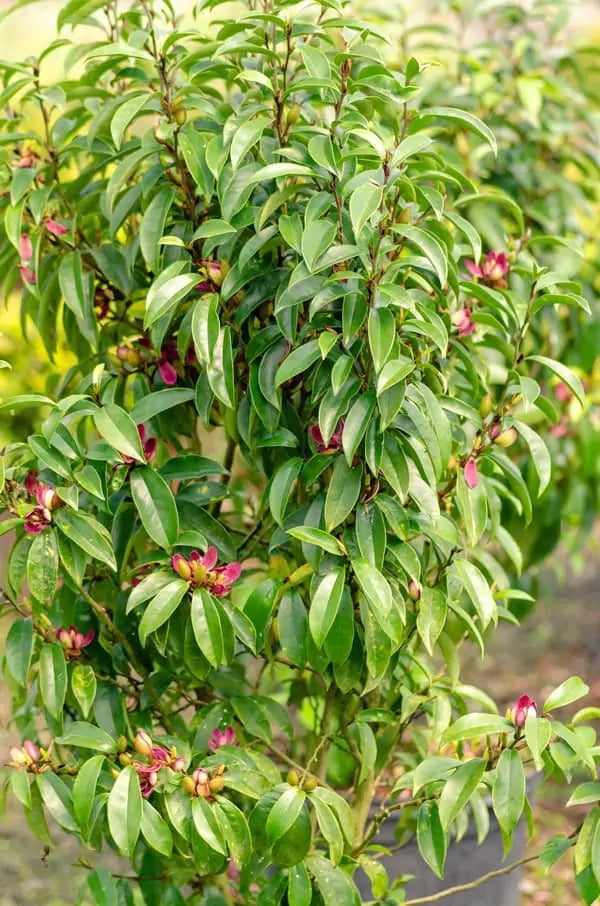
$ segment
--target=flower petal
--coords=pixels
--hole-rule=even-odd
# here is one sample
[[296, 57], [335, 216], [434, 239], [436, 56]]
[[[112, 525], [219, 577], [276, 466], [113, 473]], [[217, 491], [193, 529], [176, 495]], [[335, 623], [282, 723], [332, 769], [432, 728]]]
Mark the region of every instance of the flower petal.
[[212, 570], [216, 566], [218, 559], [218, 552], [215, 546], [209, 546], [205, 554], [201, 559], [201, 563], [208, 571]]
[[478, 484], [478, 472], [476, 460], [471, 457], [467, 461], [464, 467], [464, 476], [466, 484], [469, 488], [474, 489]]
[[158, 366], [158, 370], [164, 383], [168, 386], [172, 386], [177, 383], [178, 377], [176, 370], [168, 361], [161, 361]]

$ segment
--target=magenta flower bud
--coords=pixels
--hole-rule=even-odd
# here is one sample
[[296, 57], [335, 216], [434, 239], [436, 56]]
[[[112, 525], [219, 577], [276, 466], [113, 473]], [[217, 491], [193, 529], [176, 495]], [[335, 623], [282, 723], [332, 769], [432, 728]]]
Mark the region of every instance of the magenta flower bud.
[[33, 249], [31, 241], [28, 234], [22, 234], [19, 240], [19, 253], [22, 263], [29, 262], [33, 256]]
[[24, 521], [24, 529], [27, 534], [40, 534], [51, 522], [51, 514], [45, 507], [37, 506], [26, 515]]
[[478, 472], [476, 460], [472, 457], [470, 457], [465, 464], [463, 472], [465, 481], [469, 488], [474, 489], [478, 484]]
[[151, 756], [153, 747], [151, 738], [147, 732], [143, 730], [138, 730], [134, 742], [134, 747], [138, 754], [146, 756]]
[[44, 224], [47, 230], [53, 235], [58, 237], [66, 235], [69, 232], [67, 228], [61, 224], [51, 218], [47, 218]]
[[537, 703], [527, 695], [522, 695], [517, 701], [514, 707], [512, 717], [514, 723], [517, 728], [522, 729], [525, 725], [526, 721], [528, 717], [537, 717], [539, 713]]
[[411, 579], [408, 584], [408, 593], [410, 598], [414, 601], [420, 600], [422, 593], [422, 588], [421, 583], [413, 579]]
[[308, 431], [317, 448], [317, 452], [329, 454], [340, 451], [342, 444], [342, 435], [345, 421], [341, 418], [328, 443], [325, 442], [318, 424], [312, 425]]
[[22, 264], [18, 266], [21, 276], [24, 282], [32, 285], [36, 284], [37, 280], [35, 272], [27, 265]]
[[30, 740], [25, 740], [23, 748], [33, 763], [39, 762], [41, 756], [41, 752], [38, 746]]
[[208, 743], [208, 747], [211, 751], [215, 751], [222, 746], [227, 745], [235, 745], [235, 731], [233, 727], [229, 726], [223, 731], [217, 728], [212, 733]]
[[182, 756], [178, 756], [173, 759], [171, 766], [171, 769], [176, 772], [181, 772], [185, 770], [185, 760]]

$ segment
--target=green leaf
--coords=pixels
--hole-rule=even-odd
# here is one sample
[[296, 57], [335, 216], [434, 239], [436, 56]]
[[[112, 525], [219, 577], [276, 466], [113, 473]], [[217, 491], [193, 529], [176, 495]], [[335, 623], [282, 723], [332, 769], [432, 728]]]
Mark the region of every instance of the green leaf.
[[460, 765], [446, 782], [439, 800], [439, 818], [442, 827], [446, 832], [452, 822], [464, 808], [479, 784], [486, 769], [486, 760], [475, 758]]
[[442, 739], [443, 744], [486, 736], [507, 733], [514, 733], [515, 728], [512, 722], [498, 715], [486, 713], [469, 713], [458, 718], [445, 732]]
[[441, 589], [424, 586], [420, 597], [417, 618], [417, 629], [428, 653], [433, 656], [435, 645], [444, 627], [447, 614], [447, 600]]
[[156, 809], [151, 804], [147, 799], [143, 799], [142, 803], [141, 834], [148, 846], [168, 858], [171, 856], [173, 845], [172, 833], [168, 825]]
[[537, 718], [533, 716], [529, 716], [526, 720], [524, 729], [526, 741], [534, 760], [535, 766], [538, 771], [542, 770], [544, 765], [541, 756], [543, 752], [547, 747], [550, 742], [552, 732], [550, 722], [544, 718]]
[[93, 280], [91, 272], [84, 271], [80, 253], [77, 251], [63, 255], [58, 268], [59, 285], [65, 304], [75, 317], [79, 331], [94, 348], [97, 341], [97, 321], [93, 309]]
[[19, 618], [13, 622], [9, 629], [5, 644], [5, 651], [6, 663], [11, 676], [23, 687], [27, 686], [28, 675], [33, 651], [34, 639], [33, 623], [31, 618]]
[[144, 577], [140, 583], [132, 588], [127, 604], [126, 613], [128, 613], [134, 609], [140, 604], [154, 597], [160, 590], [173, 581], [174, 577], [173, 572], [158, 571]]
[[90, 723], [77, 721], [70, 724], [66, 732], [60, 737], [56, 739], [57, 744], [96, 750], [107, 754], [116, 752], [116, 744], [109, 734], [102, 729]]
[[312, 885], [303, 862], [289, 868], [288, 873], [288, 888], [287, 895], [289, 906], [310, 906], [312, 899]]
[[73, 806], [75, 817], [85, 839], [87, 839], [90, 825], [98, 779], [104, 762], [104, 755], [96, 755], [86, 761], [80, 766], [74, 783], [72, 792]]
[[381, 202], [383, 188], [370, 182], [365, 182], [354, 190], [350, 198], [349, 208], [354, 234], [357, 239], [371, 216], [378, 208]]
[[78, 828], [74, 817], [71, 791], [64, 781], [56, 774], [49, 771], [37, 775], [36, 780], [44, 805], [54, 820], [67, 832], [77, 832]]
[[175, 500], [169, 486], [161, 475], [149, 466], [132, 470], [130, 480], [131, 492], [134, 503], [146, 532], [153, 541], [162, 548], [169, 549], [176, 543], [179, 532], [179, 519]]
[[202, 223], [193, 234], [193, 240], [219, 237], [237, 233], [237, 229], [227, 222], [221, 219], [211, 219]]
[[471, 488], [467, 485], [462, 469], [457, 473], [456, 490], [456, 501], [464, 526], [468, 542], [471, 546], [475, 546], [484, 533], [487, 526], [488, 514], [487, 496], [485, 484], [480, 477], [475, 488]]
[[378, 374], [385, 364], [391, 353], [396, 336], [396, 329], [395, 316], [389, 308], [372, 308], [369, 313], [368, 326], [368, 341], [375, 370]]
[[136, 425], [143, 424], [158, 415], [177, 406], [193, 400], [196, 393], [191, 388], [173, 387], [151, 392], [136, 402], [130, 413], [132, 419]]
[[271, 118], [263, 116], [259, 116], [244, 123], [238, 128], [231, 139], [230, 154], [232, 166], [235, 171], [246, 155], [260, 139], [265, 129], [271, 122]]
[[547, 712], [564, 706], [585, 696], [589, 693], [589, 688], [578, 676], [571, 676], [551, 692], [543, 705], [542, 711]]
[[352, 559], [352, 567], [362, 592], [373, 608], [379, 622], [385, 630], [384, 622], [389, 619], [392, 609], [393, 601], [391, 588], [386, 579], [378, 569], [366, 560], [358, 559]]
[[54, 533], [47, 530], [34, 537], [29, 552], [27, 562], [27, 579], [31, 593], [41, 603], [47, 605], [51, 604], [56, 591], [58, 580], [58, 553]]
[[113, 403], [108, 403], [102, 408], [97, 410], [94, 414], [94, 420], [97, 430], [112, 447], [120, 453], [130, 457], [139, 462], [144, 463], [145, 459], [139, 434], [136, 425], [129, 414], [119, 406]]
[[585, 390], [580, 379], [571, 369], [559, 362], [541, 355], [530, 355], [526, 357], [526, 361], [535, 361], [543, 365], [553, 372], [560, 380], [566, 384], [583, 407], [585, 404]]
[[183, 578], [174, 578], [161, 589], [152, 600], [144, 612], [139, 624], [138, 631], [141, 643], [145, 645], [148, 635], [164, 624], [171, 616], [177, 608], [188, 590], [188, 584]]
[[394, 152], [391, 159], [390, 163], [392, 167], [396, 167], [409, 157], [419, 153], [429, 147], [434, 142], [431, 138], [422, 134], [409, 135], [401, 141]]
[[600, 801], [600, 781], [589, 781], [578, 785], [568, 801], [566, 806], [579, 806]]
[[321, 359], [321, 351], [319, 345], [318, 340], [312, 339], [305, 344], [294, 349], [283, 360], [277, 369], [275, 377], [275, 386], [279, 387], [286, 382], [297, 375], [306, 371], [316, 362]]
[[80, 707], [84, 717], [88, 717], [95, 699], [97, 686], [95, 673], [93, 667], [87, 664], [78, 664], [73, 669], [71, 676], [71, 689]]
[[537, 433], [525, 423], [515, 420], [514, 425], [527, 444], [531, 455], [530, 460], [535, 471], [538, 477], [538, 491], [537, 496], [540, 497], [549, 484], [552, 470], [552, 461], [547, 447], [545, 443]]
[[414, 370], [415, 364], [412, 360], [402, 356], [398, 356], [387, 362], [383, 367], [377, 379], [377, 396], [379, 396], [392, 387], [401, 381]]
[[452, 107], [441, 106], [437, 107], [425, 108], [422, 113], [421, 119], [437, 118], [447, 120], [460, 126], [465, 126], [468, 130], [477, 134], [487, 142], [495, 156], [498, 152], [496, 139], [491, 129], [480, 119], [468, 111]]
[[306, 797], [304, 793], [296, 787], [292, 787], [283, 792], [270, 811], [266, 823], [266, 832], [271, 841], [274, 842], [278, 840], [291, 829], [304, 806]]
[[198, 360], [203, 364], [209, 364], [212, 360], [214, 349], [219, 339], [220, 327], [218, 312], [218, 297], [214, 293], [203, 296], [195, 305], [192, 314], [192, 335]]
[[150, 271], [155, 273], [159, 270], [160, 256], [160, 240], [163, 235], [167, 218], [175, 197], [175, 191], [170, 187], [165, 187], [156, 194], [146, 209], [139, 227], [139, 237], [140, 247], [144, 260]]
[[344, 844], [344, 839], [339, 822], [333, 810], [325, 802], [318, 798], [310, 799], [314, 808], [321, 833], [323, 837], [329, 845], [329, 858], [333, 864], [338, 864], [343, 856]]
[[360, 906], [361, 900], [357, 888], [347, 873], [340, 868], [332, 865], [330, 861], [319, 855], [310, 855], [305, 860], [306, 867], [315, 877], [325, 906]]
[[332, 245], [333, 245], [337, 231], [337, 225], [334, 221], [318, 220], [308, 222], [303, 232], [301, 244], [302, 254], [309, 272], [312, 272], [317, 264]]
[[30, 774], [19, 770], [12, 770], [9, 775], [10, 779], [10, 786], [17, 800], [23, 805], [25, 809], [31, 809], [32, 805], [32, 801], [30, 781]]
[[198, 589], [193, 593], [191, 608], [191, 619], [194, 635], [199, 648], [212, 666], [216, 668], [224, 661], [225, 650], [223, 632], [218, 607], [211, 595], [203, 589]]
[[448, 276], [448, 264], [447, 251], [433, 235], [418, 227], [414, 227], [409, 225], [400, 224], [394, 226], [394, 231], [401, 235], [421, 252], [430, 263], [442, 287], [446, 284]]
[[488, 583], [483, 574], [474, 564], [462, 557], [455, 557], [450, 570], [459, 580], [470, 598], [483, 626], [487, 627], [491, 621], [497, 618], [497, 607]]
[[348, 466], [344, 457], [336, 456], [332, 477], [327, 492], [324, 510], [325, 525], [328, 532], [342, 523], [352, 511], [358, 500], [362, 487], [362, 463], [357, 464], [353, 469]]
[[504, 834], [508, 836], [512, 834], [523, 811], [525, 800], [525, 778], [522, 761], [519, 752], [514, 749], [505, 749], [501, 754], [496, 767], [496, 776], [492, 791], [492, 803], [499, 824]]
[[425, 802], [419, 807], [417, 822], [417, 841], [420, 854], [424, 860], [438, 877], [443, 878], [447, 847], [447, 838], [441, 823], [437, 803], [433, 802]]
[[63, 648], [57, 644], [43, 644], [39, 655], [39, 682], [42, 701], [47, 711], [58, 721], [61, 716], [67, 689], [67, 670]]
[[106, 529], [91, 516], [62, 507], [53, 514], [54, 521], [60, 531], [74, 544], [92, 557], [107, 565], [111, 569], [116, 571], [117, 567], [112, 545], [112, 540]]
[[119, 105], [111, 120], [110, 129], [113, 142], [116, 148], [120, 149], [122, 140], [126, 130], [131, 123], [135, 118], [153, 98], [145, 92], [129, 98]]
[[140, 832], [142, 817], [142, 797], [138, 777], [134, 767], [126, 766], [119, 774], [109, 794], [107, 805], [107, 816], [110, 833], [121, 854], [131, 859], [133, 855]]
[[200, 281], [199, 275], [195, 273], [180, 273], [165, 279], [167, 271], [163, 271], [151, 286], [146, 299], [146, 311], [144, 325], [145, 329], [149, 328], [178, 305]]
[[233, 803], [226, 799], [220, 799], [215, 809], [216, 816], [223, 836], [226, 840], [230, 854], [240, 868], [244, 867], [249, 861], [252, 855], [252, 841], [247, 820], [242, 811]]
[[357, 398], [352, 406], [345, 420], [342, 436], [342, 445], [348, 466], [351, 466], [356, 451], [365, 434], [375, 408], [375, 395], [371, 389]]
[[312, 636], [317, 647], [321, 648], [337, 616], [345, 583], [345, 567], [337, 567], [322, 578], [312, 594], [311, 603], [309, 611], [309, 624]]
[[339, 556], [347, 554], [345, 547], [340, 541], [332, 535], [320, 529], [314, 528], [307, 526], [298, 526], [291, 529], [286, 530], [289, 535], [303, 543], [314, 545], [334, 555]]
[[200, 797], [192, 800], [192, 816], [195, 828], [202, 839], [211, 849], [225, 856], [227, 855], [227, 848], [226, 843], [211, 805], [204, 799]]

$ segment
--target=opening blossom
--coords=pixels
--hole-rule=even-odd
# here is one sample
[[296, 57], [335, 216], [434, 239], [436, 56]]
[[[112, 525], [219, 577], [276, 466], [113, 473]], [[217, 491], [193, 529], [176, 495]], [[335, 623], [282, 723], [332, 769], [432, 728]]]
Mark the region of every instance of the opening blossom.
[[28, 493], [36, 499], [38, 505], [25, 515], [24, 526], [25, 531], [30, 534], [40, 534], [52, 521], [52, 511], [63, 505], [55, 489], [37, 480], [37, 473], [31, 472], [26, 476], [25, 486]]
[[342, 443], [342, 434], [344, 426], [344, 420], [341, 418], [328, 443], [326, 444], [318, 424], [311, 426], [309, 430], [310, 435], [316, 446], [318, 452], [328, 454], [337, 452], [341, 449]]
[[454, 327], [458, 328], [458, 337], [464, 337], [468, 336], [474, 332], [476, 328], [476, 324], [472, 319], [470, 308], [466, 307], [460, 309], [451, 316], [451, 321]]
[[57, 640], [65, 649], [64, 654], [67, 659], [76, 659], [80, 657], [82, 651], [85, 647], [89, 646], [95, 637], [95, 632], [92, 628], [87, 634], [84, 634], [75, 627], [71, 625], [68, 629], [63, 627], [56, 630], [56, 636]]
[[140, 784], [140, 789], [143, 797], [147, 798], [152, 792], [157, 784], [160, 770], [167, 767], [176, 772], [182, 772], [185, 768], [185, 760], [182, 756], [178, 756], [175, 748], [168, 750], [161, 746], [154, 745], [148, 733], [143, 730], [138, 730], [134, 742], [134, 747], [137, 753], [148, 758], [147, 763], [133, 762]]
[[537, 702], [525, 694], [518, 699], [512, 711], [512, 719], [516, 727], [520, 729], [524, 728], [526, 721], [528, 717], [537, 717], [539, 713]]
[[216, 547], [209, 547], [203, 556], [197, 551], [191, 551], [189, 559], [180, 554], [175, 554], [171, 559], [172, 568], [179, 576], [189, 582], [192, 588], [206, 587], [214, 596], [220, 597], [228, 594], [233, 584], [240, 576], [242, 569], [241, 564], [236, 562], [217, 567], [218, 553]]
[[221, 286], [228, 269], [227, 264], [219, 262], [213, 259], [205, 259], [201, 264], [200, 273], [204, 279], [197, 284], [197, 289], [202, 292], [213, 292]]
[[500, 252], [490, 251], [483, 262], [479, 266], [470, 260], [466, 260], [465, 264], [470, 273], [474, 276], [482, 280], [486, 284], [500, 288], [506, 288], [507, 284], [505, 278], [509, 271], [510, 267], [506, 253]]
[[213, 752], [222, 746], [227, 745], [238, 745], [235, 739], [235, 731], [233, 727], [228, 726], [222, 731], [216, 727], [210, 737], [208, 743], [208, 748]]

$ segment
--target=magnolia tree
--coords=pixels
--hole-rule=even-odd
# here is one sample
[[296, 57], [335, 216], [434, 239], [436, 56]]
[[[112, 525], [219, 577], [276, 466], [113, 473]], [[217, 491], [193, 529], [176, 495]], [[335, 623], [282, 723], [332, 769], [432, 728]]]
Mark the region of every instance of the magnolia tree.
[[[487, 248], [464, 209], [481, 190], [468, 167], [448, 153], [448, 135], [462, 135], [492, 167], [497, 144], [491, 129], [470, 111], [427, 103], [416, 58], [390, 68], [384, 37], [335, 2], [250, 4], [234, 21], [215, 18], [209, 31], [179, 24], [171, 3], [70, 2], [58, 14], [62, 36], [36, 60], [4, 65], [0, 260], [5, 293], [22, 288], [22, 326], [35, 325], [52, 357], [62, 334], [77, 359], [51, 398], [32, 394], [3, 401], [4, 412], [41, 406], [38, 430], [2, 451], [4, 531], [14, 531], [3, 603], [11, 618], [3, 664], [23, 745], [6, 754], [6, 782], [39, 839], [50, 846], [47, 816], [87, 846], [88, 896], [93, 903], [163, 903], [351, 906], [362, 902], [353, 878], [359, 865], [370, 877], [374, 903], [405, 903], [401, 879], [387, 878], [376, 837], [383, 822], [394, 819], [399, 847], [415, 836], [427, 870], [442, 876], [448, 847], [474, 822], [480, 841], [488, 831], [490, 801], [508, 850], [520, 818], [531, 818], [525, 773], [594, 778], [597, 752], [589, 707], [562, 723], [560, 710], [588, 692], [582, 680], [570, 676], [542, 703], [528, 689], [504, 717], [486, 693], [461, 682], [461, 646], [474, 644], [484, 653], [487, 634], [527, 595], [510, 583], [522, 560], [514, 518], [530, 519], [553, 475], [545, 439], [552, 375], [583, 402], [582, 381], [539, 342], [535, 324], [559, 302], [587, 308], [573, 283], [557, 296], [554, 274], [538, 262], [515, 200], [503, 195], [517, 223], [500, 244]], [[598, 807], [574, 834], [555, 837], [540, 855], [548, 866], [571, 848], [582, 899], [591, 904], [600, 890]], [[105, 843], [132, 861], [133, 874], [113, 878], [94, 852]], [[600, 799], [600, 784], [590, 780], [575, 788], [572, 803]], [[54, 83], [49, 76], [57, 54], [65, 59], [67, 76]]]

